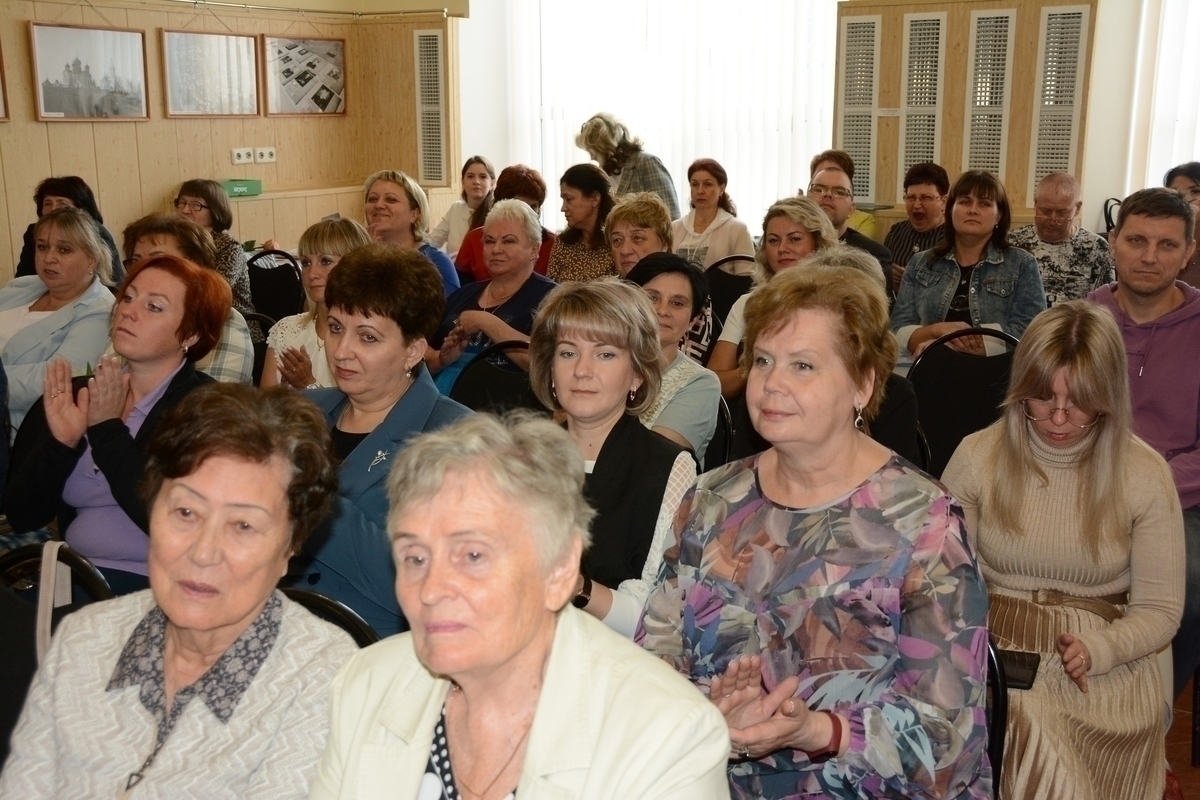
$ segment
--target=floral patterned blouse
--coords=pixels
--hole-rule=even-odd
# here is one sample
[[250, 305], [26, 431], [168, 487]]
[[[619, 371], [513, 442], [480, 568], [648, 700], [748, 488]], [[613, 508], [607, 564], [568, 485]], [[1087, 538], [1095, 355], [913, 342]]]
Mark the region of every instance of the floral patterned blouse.
[[991, 770], [986, 753], [986, 590], [965, 536], [962, 509], [943, 486], [894, 455], [882, 468], [846, 495], [819, 508], [793, 509], [774, 504], [760, 492], [756, 456], [706, 473], [681, 505], [676, 520], [676, 544], [668, 550], [635, 639], [704, 689], [738, 655], [762, 655], [764, 687], [769, 691], [792, 674], [800, 677], [800, 695], [811, 709], [835, 710], [851, 722], [848, 752], [823, 764], [812, 764], [802, 751], [781, 750], [757, 760], [729, 764], [730, 789], [734, 798], [875, 797], [992, 797]]

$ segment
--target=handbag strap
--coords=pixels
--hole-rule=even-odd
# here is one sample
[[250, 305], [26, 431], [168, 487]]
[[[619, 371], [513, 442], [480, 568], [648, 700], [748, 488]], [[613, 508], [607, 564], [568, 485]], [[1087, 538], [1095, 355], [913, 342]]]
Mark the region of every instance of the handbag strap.
[[59, 551], [66, 544], [60, 541], [48, 541], [43, 545], [39, 586], [36, 623], [36, 647], [37, 659], [40, 664], [50, 645], [53, 609], [69, 604], [72, 596], [70, 568], [60, 570]]

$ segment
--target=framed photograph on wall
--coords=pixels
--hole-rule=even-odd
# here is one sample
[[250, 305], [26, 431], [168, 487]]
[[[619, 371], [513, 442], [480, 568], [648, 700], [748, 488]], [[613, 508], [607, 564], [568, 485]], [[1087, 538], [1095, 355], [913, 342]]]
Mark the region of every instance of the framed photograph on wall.
[[255, 35], [238, 35], [162, 29], [166, 116], [174, 117], [256, 116], [260, 115], [257, 39]]
[[268, 115], [293, 115], [346, 114], [345, 39], [307, 39], [278, 37], [263, 35], [263, 54]]
[[106, 120], [127, 121], [148, 119], [145, 37], [142, 30], [120, 29], [31, 22], [30, 27], [36, 114], [38, 121], [77, 120], [101, 121]]
[[0, 121], [9, 121], [9, 101], [7, 96], [7, 92], [3, 59], [3, 55], [0, 51]]

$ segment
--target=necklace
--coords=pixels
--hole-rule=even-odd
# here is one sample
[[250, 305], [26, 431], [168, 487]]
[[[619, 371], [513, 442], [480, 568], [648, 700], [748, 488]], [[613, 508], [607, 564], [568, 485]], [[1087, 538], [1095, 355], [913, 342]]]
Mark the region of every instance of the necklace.
[[[483, 798], [492, 790], [501, 777], [507, 770], [529, 735], [532, 725], [532, 719], [522, 735], [514, 746], [512, 752], [498, 771], [482, 792], [475, 789], [469, 785], [461, 774], [455, 774], [455, 781], [477, 798]], [[449, 748], [451, 753], [451, 760], [453, 763], [453, 748]], [[459, 687], [455, 686], [452, 691], [457, 691]]]
[[489, 283], [482, 293], [487, 295], [490, 299], [490, 302], [481, 302], [481, 307], [486, 308], [493, 309], [498, 307], [509, 299], [515, 294], [516, 289], [501, 297], [497, 297], [493, 289], [493, 283]]

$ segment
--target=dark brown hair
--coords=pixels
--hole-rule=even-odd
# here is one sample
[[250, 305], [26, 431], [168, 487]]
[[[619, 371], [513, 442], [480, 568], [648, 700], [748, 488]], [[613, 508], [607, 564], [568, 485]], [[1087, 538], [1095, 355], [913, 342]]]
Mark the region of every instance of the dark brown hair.
[[232, 226], [232, 211], [227, 194], [220, 183], [213, 180], [203, 179], [192, 179], [184, 182], [177, 193], [176, 199], [184, 195], [201, 198], [209, 208], [212, 221], [212, 227], [215, 232], [225, 232]]
[[825, 161], [831, 161], [852, 179], [853, 179], [855, 167], [853, 159], [847, 151], [839, 150], [825, 150], [813, 157], [810, 163], [810, 178], [816, 174], [818, 165]]
[[687, 175], [689, 182], [696, 171], [705, 171], [711, 174], [721, 188], [721, 193], [718, 199], [718, 206], [732, 216], [737, 216], [736, 206], [726, 191], [728, 180], [727, 173], [720, 163], [710, 158], [701, 158], [693, 162], [687, 169]]
[[216, 269], [216, 249], [210, 233], [190, 219], [169, 212], [156, 212], [141, 218], [126, 226], [122, 233], [124, 256], [131, 259], [139, 241], [146, 237], [167, 236], [173, 237], [181, 253], [190, 261], [208, 269]]
[[229, 284], [219, 273], [175, 256], [164, 255], [140, 260], [131, 266], [116, 294], [117, 300], [113, 308], [113, 315], [117, 315], [127, 288], [140, 273], [147, 269], [158, 269], [178, 279], [185, 287], [183, 316], [176, 336], [180, 343], [196, 335], [198, 341], [186, 350], [185, 359], [194, 362], [206, 356], [218, 342], [232, 305], [232, 294]]
[[494, 191], [494, 197], [497, 202], [506, 199], [512, 199], [521, 196], [536, 200], [538, 205], [538, 211], [544, 205], [547, 194], [547, 186], [539, 171], [525, 165], [517, 164], [504, 168], [497, 179]]
[[[488, 159], [479, 155], [474, 155], [467, 159], [462, 168], [460, 177], [465, 180], [465, 176], [469, 168], [476, 164], [483, 166], [493, 182], [493, 187], [485, 196], [480, 204], [473, 212], [469, 224], [469, 230], [482, 226], [495, 200], [495, 189], [496, 173], [494, 167]], [[465, 203], [468, 199], [465, 188], [462, 189], [461, 198]]]
[[83, 179], [77, 176], [48, 177], [37, 186], [34, 197], [37, 207], [37, 217], [42, 216], [42, 205], [46, 196], [62, 197], [70, 200], [75, 207], [85, 211], [99, 224], [103, 224], [103, 219], [99, 210], [93, 191]]
[[278, 386], [260, 390], [240, 384], [214, 383], [195, 389], [164, 414], [149, 442], [142, 493], [148, 508], [153, 506], [165, 480], [181, 478], [195, 473], [207, 459], [222, 456], [262, 465], [276, 455], [287, 461], [291, 473], [286, 489], [292, 553], [296, 552], [329, 512], [337, 487], [337, 470], [331, 455], [330, 433], [323, 413], [310, 401], [292, 390]]
[[1195, 230], [1195, 211], [1182, 194], [1176, 190], [1167, 188], [1149, 188], [1135, 192], [1124, 199], [1120, 205], [1114, 233], [1119, 233], [1129, 216], [1137, 215], [1156, 219], [1177, 218], [1183, 220], [1185, 227], [1185, 244], [1193, 241]]
[[609, 213], [615, 204], [611, 191], [611, 184], [606, 174], [596, 165], [589, 163], [583, 163], [567, 168], [559, 182], [576, 190], [587, 196], [599, 195], [600, 200], [594, 229], [586, 233], [578, 229], [569, 227], [558, 236], [565, 244], [574, 245], [582, 242], [592, 250], [606, 249], [608, 245], [603, 231]]
[[978, 199], [995, 201], [999, 214], [998, 221], [992, 233], [990, 243], [1002, 252], [1008, 249], [1007, 233], [1011, 222], [1011, 210], [1005, 189], [1001, 181], [991, 173], [983, 170], [973, 170], [962, 173], [951, 188], [946, 203], [946, 223], [943, 229], [943, 235], [939, 242], [933, 249], [934, 254], [940, 258], [953, 251], [955, 246], [956, 233], [954, 229], [952, 212], [955, 203], [959, 197], [973, 196]]
[[329, 273], [325, 289], [325, 302], [328, 309], [340, 308], [351, 313], [388, 317], [398, 325], [406, 342], [432, 337], [440, 325], [445, 307], [444, 287], [439, 273], [427, 257], [415, 250], [375, 243], [354, 250], [342, 257], [336, 268]]

